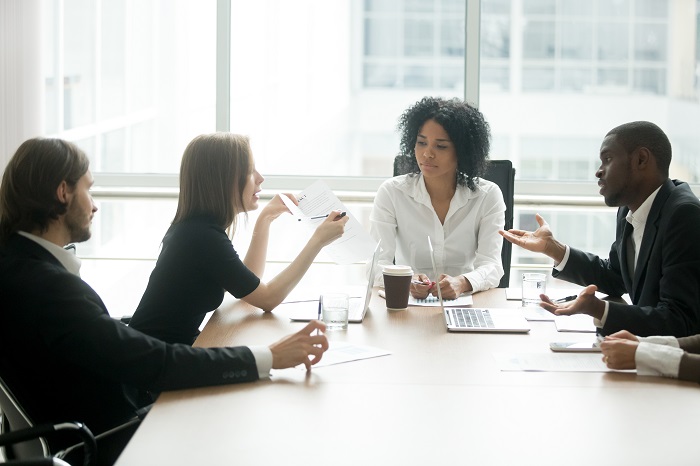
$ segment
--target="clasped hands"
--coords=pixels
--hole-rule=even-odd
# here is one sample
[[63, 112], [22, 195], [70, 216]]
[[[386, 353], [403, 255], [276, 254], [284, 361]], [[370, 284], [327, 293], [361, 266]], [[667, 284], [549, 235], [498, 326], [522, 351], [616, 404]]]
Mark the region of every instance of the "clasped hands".
[[437, 291], [439, 286], [443, 299], [455, 299], [464, 292], [471, 291], [471, 287], [467, 280], [464, 276], [453, 277], [445, 274], [441, 274], [437, 282], [433, 282], [424, 274], [418, 274], [413, 277], [410, 290], [412, 296], [416, 299], [425, 299], [428, 295], [437, 296]]

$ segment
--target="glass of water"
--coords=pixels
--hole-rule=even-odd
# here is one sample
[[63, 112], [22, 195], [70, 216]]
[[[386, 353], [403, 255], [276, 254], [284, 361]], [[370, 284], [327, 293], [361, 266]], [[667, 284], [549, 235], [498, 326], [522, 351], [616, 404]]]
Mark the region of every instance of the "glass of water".
[[321, 295], [322, 303], [322, 321], [326, 324], [327, 330], [342, 330], [347, 328], [348, 324], [349, 302], [349, 298], [348, 294], [340, 293], [325, 293]]
[[522, 307], [539, 307], [541, 301], [540, 294], [546, 294], [546, 274], [542, 273], [522, 273]]

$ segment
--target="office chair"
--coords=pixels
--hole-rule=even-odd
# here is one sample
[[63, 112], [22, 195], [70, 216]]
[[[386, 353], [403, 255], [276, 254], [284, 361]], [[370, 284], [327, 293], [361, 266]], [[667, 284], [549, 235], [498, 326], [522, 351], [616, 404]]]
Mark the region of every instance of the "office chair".
[[[12, 446], [16, 447], [31, 440], [41, 440], [45, 445], [45, 438], [62, 431], [70, 431], [76, 433], [82, 442], [53, 456], [47, 450], [44, 454], [23, 459], [9, 460], [2, 464], [28, 466], [51, 465], [71, 466], [62, 459], [72, 449], [80, 447], [84, 448], [83, 457], [83, 466], [93, 465], [96, 457], [96, 441], [90, 430], [84, 424], [75, 422], [67, 422], [56, 424], [45, 424], [0, 434], [0, 447], [4, 448], [5, 455], [12, 450]], [[12, 453], [8, 456], [12, 457]]]
[[[515, 170], [510, 160], [490, 160], [485, 174], [483, 178], [498, 185], [502, 193], [506, 207], [504, 229], [507, 230], [513, 228], [514, 207], [514, 186]], [[503, 237], [503, 243], [501, 255], [504, 274], [499, 283], [499, 288], [505, 288], [509, 287], [512, 250], [512, 244]], [[398, 155], [394, 159], [394, 168], [393, 172], [394, 176], [402, 175], [408, 172], [408, 168], [407, 157]]]
[[[64, 465], [68, 464], [63, 459], [73, 452], [78, 456], [82, 448], [83, 464], [87, 466], [93, 464], [97, 457], [97, 441], [136, 425], [142, 420], [150, 409], [151, 405], [142, 408], [137, 412], [137, 416], [114, 428], [94, 436], [85, 424], [77, 422], [35, 425], [20, 404], [4, 380], [0, 376], [0, 452], [9, 460], [6, 464], [16, 463], [25, 465], [54, 464]], [[47, 440], [58, 432], [73, 431], [80, 439], [79, 443], [70, 446], [58, 452], [51, 452]]]

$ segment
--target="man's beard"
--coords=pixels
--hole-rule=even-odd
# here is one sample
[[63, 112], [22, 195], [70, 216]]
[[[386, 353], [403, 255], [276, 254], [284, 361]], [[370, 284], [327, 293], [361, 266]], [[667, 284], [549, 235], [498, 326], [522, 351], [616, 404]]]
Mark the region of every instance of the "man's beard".
[[89, 220], [72, 202], [68, 208], [65, 219], [65, 224], [69, 231], [71, 240], [69, 241], [77, 243], [86, 241], [91, 238], [90, 224]]

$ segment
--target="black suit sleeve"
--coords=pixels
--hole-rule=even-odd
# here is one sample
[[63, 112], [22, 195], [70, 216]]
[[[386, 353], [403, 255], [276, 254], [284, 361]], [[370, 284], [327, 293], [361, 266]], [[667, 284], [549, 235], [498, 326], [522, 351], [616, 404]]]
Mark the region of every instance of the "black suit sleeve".
[[637, 305], [627, 305], [611, 302], [607, 319], [603, 329], [606, 334], [625, 329], [642, 336], [659, 335], [687, 336], [700, 332], [700, 241], [696, 241], [700, 229], [700, 205], [687, 203], [671, 209], [655, 240], [638, 293]]
[[78, 277], [63, 273], [58, 274], [46, 283], [46, 289], [40, 294], [36, 294], [28, 308], [37, 310], [36, 327], [48, 350], [55, 354], [60, 354], [64, 360], [108, 379], [149, 390], [160, 391], [258, 380], [258, 373], [254, 357], [248, 347], [222, 348], [196, 348], [180, 344], [167, 344], [159, 340], [149, 337], [114, 320], [105, 312], [103, 303], [94, 291]]

